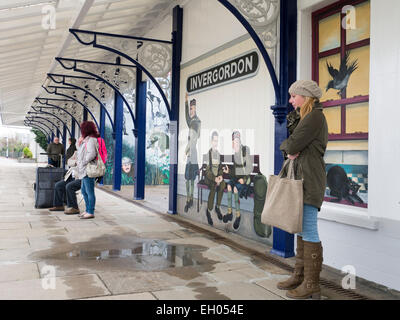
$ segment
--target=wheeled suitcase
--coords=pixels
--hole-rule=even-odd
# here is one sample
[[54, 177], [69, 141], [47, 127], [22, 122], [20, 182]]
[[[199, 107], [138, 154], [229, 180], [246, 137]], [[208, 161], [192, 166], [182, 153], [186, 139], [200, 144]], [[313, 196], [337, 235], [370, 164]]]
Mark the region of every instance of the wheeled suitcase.
[[53, 207], [54, 189], [55, 183], [62, 180], [65, 172], [64, 168], [58, 168], [48, 167], [50, 168], [43, 167], [39, 167], [36, 172], [35, 195], [35, 208], [48, 208]]

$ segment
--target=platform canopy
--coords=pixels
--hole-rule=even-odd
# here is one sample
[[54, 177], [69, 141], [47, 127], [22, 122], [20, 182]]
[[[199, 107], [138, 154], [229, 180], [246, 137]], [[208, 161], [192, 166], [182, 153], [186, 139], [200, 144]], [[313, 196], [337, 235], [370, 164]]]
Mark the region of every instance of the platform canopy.
[[80, 45], [69, 31], [70, 28], [125, 35], [138, 36], [143, 36], [166, 17], [170, 15], [173, 7], [186, 2], [182, 0], [34, 0], [1, 0], [0, 5], [0, 114], [2, 123], [6, 125], [23, 125], [25, 117], [36, 97], [43, 95], [43, 91], [41, 87], [46, 81], [47, 73], [72, 73], [61, 68], [54, 58], [61, 57], [86, 60], [109, 61], [115, 61], [116, 55], [99, 49]]

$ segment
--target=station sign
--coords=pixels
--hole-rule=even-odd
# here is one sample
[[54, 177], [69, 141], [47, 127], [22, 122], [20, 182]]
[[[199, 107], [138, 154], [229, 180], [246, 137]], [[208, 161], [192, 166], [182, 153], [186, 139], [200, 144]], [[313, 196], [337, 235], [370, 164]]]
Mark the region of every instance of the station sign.
[[257, 51], [252, 51], [225, 62], [224, 62], [189, 76], [187, 80], [187, 90], [188, 94], [191, 94], [206, 90], [230, 83], [248, 78], [257, 74], [259, 66], [259, 57]]

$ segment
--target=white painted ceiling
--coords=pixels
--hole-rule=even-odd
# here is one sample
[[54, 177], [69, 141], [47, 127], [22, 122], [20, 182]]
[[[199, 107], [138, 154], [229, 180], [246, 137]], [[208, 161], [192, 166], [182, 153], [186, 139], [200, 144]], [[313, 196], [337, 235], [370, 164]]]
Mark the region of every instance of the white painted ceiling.
[[[115, 56], [102, 50], [82, 45], [68, 32], [69, 28], [135, 36], [143, 36], [172, 12], [173, 7], [183, 2], [182, 0], [0, 0], [0, 114], [3, 125], [23, 125], [23, 121], [33, 102], [35, 97], [43, 93], [41, 87], [45, 82], [47, 73], [68, 73], [55, 62], [54, 58], [58, 56], [77, 59], [103, 61], [115, 60]], [[50, 7], [55, 7], [55, 16], [56, 28], [48, 30], [42, 26], [42, 22], [49, 22], [48, 15]]]

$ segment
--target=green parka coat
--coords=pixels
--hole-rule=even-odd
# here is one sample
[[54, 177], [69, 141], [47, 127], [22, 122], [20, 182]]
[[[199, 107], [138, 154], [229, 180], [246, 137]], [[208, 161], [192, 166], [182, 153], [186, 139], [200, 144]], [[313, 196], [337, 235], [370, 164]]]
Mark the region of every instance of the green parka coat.
[[298, 167], [301, 166], [304, 181], [303, 186], [303, 196], [304, 204], [308, 204], [320, 209], [323, 201], [326, 187], [326, 173], [324, 157], [328, 141], [328, 128], [326, 119], [323, 113], [323, 106], [318, 102], [313, 106], [313, 110], [300, 121], [295, 129], [288, 139], [281, 144], [280, 149], [287, 154], [293, 155], [301, 153], [295, 162], [296, 173], [299, 174]]

